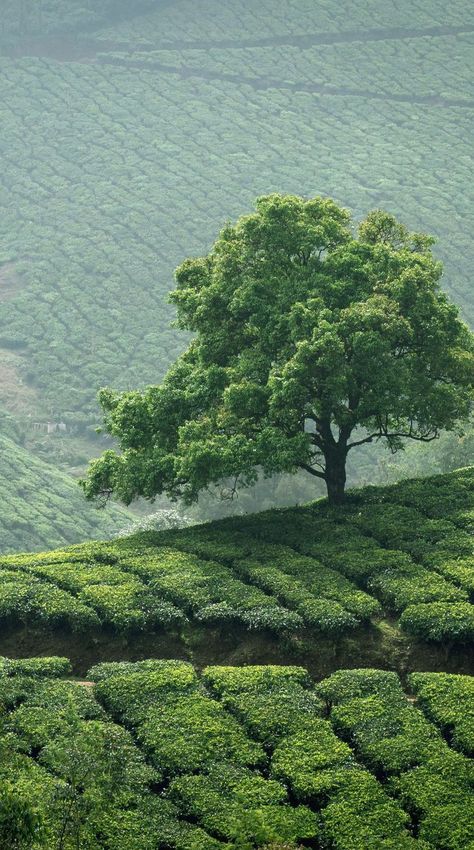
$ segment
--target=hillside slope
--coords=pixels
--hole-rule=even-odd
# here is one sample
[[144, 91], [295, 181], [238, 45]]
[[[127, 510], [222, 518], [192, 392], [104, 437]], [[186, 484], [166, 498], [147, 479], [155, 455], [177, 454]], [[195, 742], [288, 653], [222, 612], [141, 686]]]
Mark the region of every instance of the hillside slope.
[[129, 524], [132, 517], [130, 512], [118, 506], [109, 505], [104, 512], [85, 502], [76, 480], [37, 458], [10, 439], [0, 435], [0, 493], [1, 507], [0, 530], [0, 553], [14, 552], [20, 546], [26, 552], [61, 545], [71, 545], [85, 538], [96, 539], [105, 539]]
[[[152, 3], [154, 11], [130, 15], [130, 3], [9, 3], [2, 24], [5, 37], [15, 33], [15, 49], [0, 56], [0, 115], [2, 123], [0, 194], [0, 357], [11, 364], [7, 388], [0, 387], [0, 400], [21, 422], [52, 417], [84, 431], [97, 423], [96, 391], [106, 383], [124, 389], [158, 382], [188, 340], [169, 324], [174, 315], [166, 300], [173, 283], [173, 269], [185, 256], [205, 253], [223, 221], [249, 210], [256, 195], [272, 191], [331, 195], [361, 216], [372, 207], [385, 207], [401, 217], [411, 227], [434, 233], [446, 270], [444, 284], [470, 323], [474, 317], [470, 280], [472, 261], [472, 185], [469, 172], [473, 109], [471, 79], [473, 6], [464, 0], [449, 4], [427, 0], [346, 4], [300, 0], [217, 2]], [[18, 32], [20, 6], [31, 15]], [[53, 34], [69, 27], [75, 38]], [[77, 453], [74, 437], [70, 438], [70, 455]]]
[[474, 597], [474, 467], [447, 475], [408, 481], [393, 487], [354, 491], [343, 509], [330, 509], [325, 500], [299, 508], [271, 511], [178, 530], [146, 533], [108, 543], [89, 543], [69, 549], [30, 555], [16, 555], [0, 559], [0, 618], [3, 623], [0, 653], [26, 655], [42, 652], [69, 655], [81, 673], [94, 661], [145, 657], [149, 655], [189, 658], [199, 665], [210, 662], [251, 659], [268, 662], [297, 656], [319, 678], [340, 666], [374, 665], [399, 669], [448, 669], [454, 672], [473, 672]]

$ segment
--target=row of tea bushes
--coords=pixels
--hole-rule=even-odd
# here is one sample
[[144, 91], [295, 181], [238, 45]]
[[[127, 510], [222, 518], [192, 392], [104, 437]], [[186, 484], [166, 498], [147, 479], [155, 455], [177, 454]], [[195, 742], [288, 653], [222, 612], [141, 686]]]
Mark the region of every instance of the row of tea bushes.
[[[2, 520], [0, 526], [0, 552], [31, 551], [50, 548], [61, 545], [72, 545], [82, 540], [107, 539], [129, 523], [132, 515], [129, 511], [115, 504], [110, 504], [104, 512], [85, 501], [76, 480], [33, 454], [2, 433], [0, 437], [0, 499], [2, 507]], [[0, 410], [0, 430], [5, 429]]]
[[387, 841], [393, 841], [393, 846], [408, 848], [418, 846], [408, 833], [408, 816], [385, 792], [374, 776], [363, 770], [353, 757], [349, 747], [334, 734], [328, 721], [322, 718], [323, 703], [311, 688], [303, 670], [295, 668], [217, 668], [206, 669], [202, 677], [228, 709], [234, 713], [256, 737], [264, 742], [270, 759], [270, 776], [288, 786], [296, 800], [320, 811], [322, 846], [345, 849], [390, 846]]
[[417, 38], [369, 42], [357, 41], [326, 45], [320, 44], [302, 49], [296, 45], [220, 48], [184, 50], [138, 50], [130, 52], [98, 53], [98, 61], [121, 61], [124, 65], [175, 69], [202, 75], [229, 76], [272, 86], [305, 87], [326, 93], [363, 95], [416, 101], [428, 97], [442, 98], [445, 103], [452, 99], [458, 104], [472, 105], [474, 87], [466, 78], [466, 68], [470, 66], [473, 47], [472, 32], [461, 35]]
[[206, 693], [191, 666], [182, 662], [155, 661], [131, 664], [101, 664], [87, 674], [99, 681], [96, 689], [99, 700], [115, 718], [131, 727], [152, 763], [169, 785], [167, 794], [183, 817], [189, 817], [220, 840], [230, 840], [240, 835], [253, 844], [265, 843], [274, 837], [290, 843], [306, 839], [314, 839], [318, 831], [318, 818], [306, 807], [293, 807], [288, 804], [286, 789], [277, 782], [268, 780], [248, 768], [265, 766], [266, 756], [261, 744], [253, 740], [225, 708]]
[[470, 756], [474, 756], [474, 679], [466, 676], [442, 673], [412, 673], [409, 678], [410, 687], [417, 696], [417, 704], [431, 721], [437, 724], [452, 746]]
[[[185, 256], [205, 254], [223, 222], [250, 210], [254, 197], [274, 190], [333, 196], [361, 218], [370, 208], [386, 207], [415, 227], [437, 235], [439, 256], [446, 264], [446, 286], [469, 320], [474, 316], [469, 280], [472, 266], [470, 152], [472, 109], [465, 107], [468, 82], [454, 100], [460, 74], [466, 82], [469, 42], [472, 17], [463, 0], [447, 5], [437, 0], [398, 3], [313, 3], [308, 0], [266, 0], [257, 10], [245, 0], [226, 8], [216, 0], [153, 4], [151, 15], [138, 16], [141, 2], [82, 3], [78, 0], [3, 0], [0, 39], [22, 28], [29, 35], [89, 25], [82, 48], [65, 40], [43, 39], [34, 49], [63, 59], [0, 56], [0, 97], [3, 134], [0, 192], [6, 199], [0, 224], [0, 272], [8, 298], [1, 303], [0, 347], [6, 354], [19, 407], [6, 385], [0, 393], [1, 403], [44, 421], [53, 408], [82, 434], [59, 443], [34, 436], [34, 450], [56, 463], [78, 466], [89, 453], [84, 447], [98, 419], [96, 391], [106, 384], [121, 389], [156, 383], [187, 344], [187, 336], [169, 326], [174, 314], [165, 297], [173, 285], [173, 270]], [[8, 522], [0, 539], [2, 551], [44, 547], [100, 535], [102, 523], [72, 497], [51, 510], [28, 475], [27, 487], [8, 488]], [[182, 50], [183, 43], [216, 40], [213, 62], [226, 69], [213, 79], [199, 52], [187, 50], [182, 60], [199, 68], [178, 73], [71, 60], [94, 58], [93, 38], [99, 51], [144, 43]], [[396, 92], [387, 92], [387, 69], [396, 75], [402, 98], [439, 92], [442, 104], [395, 102]], [[245, 83], [249, 59], [259, 75], [271, 72], [277, 83], [266, 90]], [[305, 50], [298, 50], [298, 37], [333, 35], [342, 32], [338, 45], [305, 42]], [[92, 26], [118, 10], [126, 19], [94, 37]], [[326, 87], [324, 94], [287, 89], [302, 78]], [[26, 465], [12, 445], [5, 450], [17, 472]], [[360, 97], [368, 80], [372, 97]], [[253, 43], [251, 58], [244, 48], [246, 40]], [[258, 47], [258, 39], [278, 39]], [[442, 25], [445, 38], [432, 34]], [[68, 491], [56, 480], [55, 492]]]
[[[372, 772], [386, 780], [388, 788], [417, 822], [419, 838], [427, 842], [428, 846], [453, 848], [464, 850], [474, 839], [473, 763], [450, 748], [436, 729], [417, 708], [407, 701], [395, 673], [356, 671], [339, 671], [316, 687], [317, 692], [330, 706], [330, 721], [337, 735], [348, 742], [356, 755]], [[444, 675], [432, 674], [433, 692], [442, 698]], [[466, 676], [467, 687], [471, 680]]]
[[[471, 603], [474, 574], [472, 527], [473, 483], [472, 468], [447, 475], [407, 482], [388, 488], [368, 488], [353, 494], [344, 508], [335, 512], [322, 502], [307, 507], [268, 512], [245, 518], [236, 517], [211, 526], [183, 530], [171, 538], [177, 547], [234, 565], [252, 580], [290, 602], [299, 610], [305, 605], [307, 589], [319, 597], [330, 596], [363, 619], [365, 614], [376, 615], [376, 607], [369, 609], [374, 595], [386, 613], [401, 615], [400, 625], [413, 635], [438, 642], [469, 641], [474, 635], [474, 609]], [[427, 509], [423, 512], [423, 493], [426, 493]], [[287, 573], [298, 580], [296, 584], [287, 580]]]
[[[35, 849], [86, 846], [92, 850], [154, 850], [161, 845], [176, 850], [217, 850], [245, 844], [256, 848], [274, 842], [292, 846], [302, 843], [331, 850], [466, 850], [474, 840], [468, 795], [473, 763], [443, 740], [436, 726], [457, 694], [467, 695], [472, 684], [470, 677], [414, 673], [412, 685], [420, 695], [421, 709], [408, 703], [395, 674], [377, 670], [339, 671], [315, 687], [304, 668], [271, 666], [207, 667], [200, 676], [186, 662], [158, 660], [102, 663], [90, 669], [87, 683], [67, 682], [68, 659], [0, 659], [0, 775], [3, 798], [22, 816], [35, 818]], [[427, 717], [435, 711], [434, 725]]]
[[239, 0], [231, 5], [225, 5], [212, 0], [204, 0], [197, 9], [191, 0], [182, 1], [140, 16], [132, 17], [124, 22], [96, 33], [96, 37], [108, 42], [149, 43], [224, 42], [238, 46], [239, 42], [280, 37], [305, 36], [309, 34], [351, 33], [354, 38], [381, 29], [402, 28], [409, 34], [413, 29], [452, 25], [465, 26], [474, 21], [462, 0], [454, 0], [447, 10], [440, 0], [417, 0], [411, 3], [408, 15], [406, 3], [401, 0], [389, 3], [372, 0], [362, 5], [353, 0], [342, 6], [335, 0], [315, 4], [308, 0], [282, 0], [277, 4], [269, 0], [263, 0], [257, 8], [247, 0]]
[[[446, 644], [468, 642], [474, 635], [474, 607], [471, 602], [474, 579], [473, 544], [469, 525], [473, 501], [473, 469], [416, 482], [411, 481], [389, 488], [370, 488], [350, 495], [346, 506], [335, 512], [323, 501], [301, 508], [279, 510], [171, 531], [144, 533], [105, 544], [88, 544], [56, 552], [10, 556], [0, 559], [0, 619], [10, 622], [31, 620], [49, 625], [82, 629], [106, 625], [120, 631], [182, 630], [188, 620], [205, 626], [238, 624], [241, 628], [292, 634], [304, 628], [334, 638], [386, 616], [400, 616], [400, 627], [419, 638]], [[427, 494], [427, 514], [422, 512], [421, 489]], [[434, 517], [437, 493], [440, 501], [438, 515]], [[449, 494], [449, 503], [443, 498], [444, 487]]]
[[[418, 709], [409, 709], [396, 675], [379, 671], [343, 671], [317, 686], [312, 712], [287, 713], [288, 697], [292, 695], [296, 707], [307, 684], [303, 671], [266, 668], [210, 668], [202, 674], [205, 681], [223, 702], [260, 740], [264, 740], [271, 757], [270, 776], [288, 784], [297, 800], [321, 811], [323, 846], [342, 850], [360, 848], [380, 848], [439, 847], [424, 840], [416, 840], [411, 833], [410, 818], [389, 785], [381, 784], [370, 770], [361, 767], [349, 746], [331, 728], [331, 724], [317, 716], [329, 711], [334, 703], [377, 692], [382, 696], [402, 697], [416, 724], [430, 728], [433, 739], [437, 739], [436, 730], [428, 725]], [[450, 843], [438, 846], [460, 849], [466, 845], [461, 842], [474, 838], [468, 819], [464, 816], [461, 829]], [[463, 766], [458, 764], [459, 776], [452, 771], [455, 801], [461, 809], [465, 801], [465, 786]], [[282, 716], [278, 717], [278, 705], [283, 694], [287, 701]], [[272, 737], [268, 735], [268, 716], [273, 717]], [[393, 724], [398, 722], [394, 710]], [[390, 735], [385, 722], [386, 737]], [[261, 722], [254, 723], [260, 714]], [[271, 713], [264, 710], [271, 705]]]
[[151, 588], [118, 568], [95, 562], [90, 563], [72, 562], [38, 563], [35, 555], [30, 558], [12, 562], [13, 569], [0, 567], [0, 619], [9, 622], [18, 621], [70, 628], [79, 632], [106, 624], [118, 630], [151, 630], [158, 627], [171, 628], [181, 625], [186, 619], [184, 613], [171, 603], [160, 598]]
[[[1, 800], [12, 814], [10, 820], [4, 809], [0, 824], [2, 846], [22, 846], [8, 841], [27, 840], [32, 825], [34, 850], [60, 848], [66, 850], [86, 846], [92, 850], [152, 850], [161, 844], [179, 850], [215, 850], [220, 844], [201, 829], [180, 819], [175, 805], [150, 791], [159, 779], [159, 773], [148, 764], [129, 731], [111, 720], [97, 701], [91, 689], [80, 684], [48, 678], [50, 673], [56, 675], [64, 659], [34, 659], [18, 663], [15, 673], [9, 661], [9, 677], [0, 675], [0, 772]], [[38, 674], [42, 665], [43, 676]]]
[[[465, 235], [469, 220], [466, 138], [470, 138], [469, 110], [444, 108], [441, 126], [437, 110], [418, 105], [415, 124], [411, 104], [297, 93], [276, 88], [263, 92], [226, 80], [202, 80], [98, 64], [63, 63], [31, 58], [14, 61], [1, 60], [5, 167], [0, 185], [11, 200], [0, 226], [1, 252], [20, 284], [5, 306], [0, 328], [1, 343], [21, 354], [24, 375], [56, 409], [77, 411], [95, 421], [95, 393], [98, 385], [137, 386], [157, 381], [187, 342], [168, 326], [173, 314], [164, 297], [172, 285], [172, 271], [185, 254], [203, 254], [224, 219], [248, 210], [255, 196], [277, 187], [307, 194], [313, 183], [321, 193], [341, 197], [358, 215], [382, 203], [440, 237], [440, 253], [447, 262], [447, 281], [469, 317], [471, 308], [468, 289], [469, 243]], [[289, 164], [284, 155], [290, 137], [295, 152]], [[76, 305], [75, 322], [69, 320], [71, 301]], [[434, 172], [437, 176], [436, 203], [432, 188]], [[366, 138], [377, 139], [368, 152]], [[133, 305], [127, 296], [134, 285]], [[42, 340], [52, 340], [46, 352]]]
[[203, 560], [176, 550], [157, 550], [153, 556], [128, 559], [122, 561], [124, 568], [136, 573], [149, 582], [150, 591], [159, 597], [170, 601], [201, 622], [206, 623], [232, 621], [239, 622], [248, 628], [270, 629], [277, 632], [301, 627], [303, 621], [299, 615], [279, 605], [274, 597], [240, 580], [230, 568], [217, 562]]

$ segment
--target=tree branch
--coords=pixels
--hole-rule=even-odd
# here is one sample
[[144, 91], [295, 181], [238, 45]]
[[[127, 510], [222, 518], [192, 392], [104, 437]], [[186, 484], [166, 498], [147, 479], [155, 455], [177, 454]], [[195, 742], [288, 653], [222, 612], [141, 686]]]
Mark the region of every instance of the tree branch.
[[347, 452], [354, 447], [371, 442], [375, 439], [394, 439], [398, 438], [403, 439], [411, 439], [419, 442], [423, 442], [427, 443], [439, 438], [439, 431], [436, 430], [434, 433], [429, 431], [423, 434], [417, 435], [411, 425], [409, 431], [391, 432], [381, 429], [377, 432], [371, 434], [366, 437], [351, 443], [347, 447]]
[[316, 470], [308, 464], [306, 464], [301, 462], [297, 465], [312, 475], [321, 479], [325, 481], [326, 477], [324, 473], [317, 470]]
[[311, 440], [316, 447], [322, 452], [324, 448], [324, 442], [322, 438], [316, 433], [312, 433], [314, 434], [311, 434]]
[[366, 437], [348, 444], [347, 451], [348, 451], [354, 447], [371, 442], [375, 439], [379, 439], [386, 435], [379, 431], [369, 435]]
[[413, 433], [401, 432], [397, 432], [386, 434], [381, 435], [389, 439], [394, 438], [408, 438], [416, 441], [423, 442], [427, 443], [439, 438], [439, 433], [437, 430], [435, 433], [427, 432], [426, 434], [418, 435]]

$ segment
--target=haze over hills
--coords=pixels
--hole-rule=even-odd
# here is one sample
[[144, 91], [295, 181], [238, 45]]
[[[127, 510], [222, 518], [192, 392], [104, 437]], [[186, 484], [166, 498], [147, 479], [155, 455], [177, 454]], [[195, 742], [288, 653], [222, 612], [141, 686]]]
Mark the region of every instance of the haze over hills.
[[[444, 287], [472, 326], [472, 154], [474, 6], [464, 0], [148, 0], [1, 0], [0, 35], [0, 848], [11, 850], [448, 850], [474, 850], [473, 760], [474, 750], [474, 428], [429, 442], [439, 426], [464, 421], [472, 407], [472, 339], [439, 292], [428, 240], [407, 232], [392, 216], [373, 215], [352, 241], [336, 203], [276, 197], [259, 201], [266, 214], [227, 229], [209, 263], [186, 263], [178, 296], [181, 324], [200, 336], [165, 388], [108, 399], [107, 431], [120, 438], [127, 461], [107, 452], [89, 475], [88, 497], [166, 492], [203, 495], [187, 509], [161, 498], [145, 518], [141, 503], [99, 511], [84, 499], [77, 482], [87, 462], [112, 444], [98, 432], [97, 388], [135, 389], [158, 382], [189, 342], [167, 300], [175, 266], [188, 256], [206, 254], [224, 222], [250, 213], [257, 194], [325, 195], [354, 210], [354, 224], [375, 206], [388, 210], [410, 229], [432, 233], [445, 266]], [[263, 478], [232, 502], [239, 475], [290, 469], [301, 460], [306, 473]], [[346, 450], [357, 446], [347, 465], [349, 485], [376, 484], [344, 493]], [[313, 483], [309, 471], [326, 479], [328, 500]], [[402, 456], [382, 449], [412, 437]]]
[[[242, 0], [230, 6], [216, 1], [132, 4], [67, 2], [6, 3], [0, 34], [2, 153], [0, 240], [0, 353], [4, 366], [0, 403], [13, 415], [22, 436], [21, 452], [9, 444], [8, 464], [21, 466], [26, 453], [48, 462], [51, 472], [69, 473], [98, 450], [93, 431], [99, 417], [95, 400], [98, 387], [135, 388], [158, 382], [188, 341], [170, 322], [174, 314], [165, 297], [173, 285], [173, 269], [184, 257], [205, 253], [223, 222], [249, 210], [256, 195], [273, 191], [330, 195], [362, 216], [372, 207], [383, 207], [398, 215], [407, 225], [436, 235], [438, 255], [445, 263], [444, 286], [472, 325], [474, 315], [470, 281], [472, 262], [472, 184], [470, 173], [473, 104], [472, 79], [474, 12], [466, 0], [363, 4], [331, 2]], [[46, 427], [48, 421], [67, 424], [67, 439], [46, 438], [31, 430], [31, 421]], [[64, 513], [78, 516], [77, 541], [89, 522], [79, 496], [73, 505], [68, 498]], [[53, 521], [37, 514], [42, 527], [50, 521], [50, 537], [40, 537], [49, 547], [70, 541]], [[10, 528], [0, 547], [26, 548], [26, 542]], [[33, 481], [24, 496], [34, 521]]]

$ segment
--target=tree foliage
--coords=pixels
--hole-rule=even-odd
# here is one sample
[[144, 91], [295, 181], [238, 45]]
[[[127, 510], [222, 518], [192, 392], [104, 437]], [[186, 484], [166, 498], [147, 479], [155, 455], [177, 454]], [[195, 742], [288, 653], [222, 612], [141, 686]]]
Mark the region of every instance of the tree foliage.
[[225, 226], [207, 257], [186, 260], [176, 271], [177, 289], [171, 296], [178, 309], [178, 326], [194, 333], [194, 340], [160, 385], [139, 393], [103, 391], [100, 396], [108, 431], [119, 440], [122, 455], [109, 451], [92, 464], [85, 490], [88, 497], [114, 492], [127, 503], [140, 494], [149, 497], [164, 492], [192, 503], [202, 489], [228, 478], [246, 487], [259, 476], [302, 469], [326, 481], [330, 501], [340, 502], [344, 495], [346, 455], [356, 446], [384, 438], [393, 452], [402, 447], [405, 438], [426, 442], [437, 438], [441, 429], [453, 430], [470, 415], [474, 372], [474, 339], [440, 288], [442, 268], [431, 253], [432, 237], [411, 232], [388, 213], [372, 211], [353, 234], [349, 213], [331, 200], [319, 197], [309, 200], [275, 194], [257, 199], [255, 212]]

